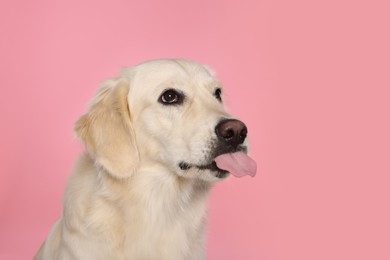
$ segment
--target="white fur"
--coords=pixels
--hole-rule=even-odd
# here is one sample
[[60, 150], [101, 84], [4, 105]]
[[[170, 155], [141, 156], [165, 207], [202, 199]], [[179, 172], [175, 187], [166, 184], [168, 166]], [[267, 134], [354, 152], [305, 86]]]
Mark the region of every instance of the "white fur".
[[[222, 118], [229, 118], [222, 104], [214, 96], [215, 89], [221, 86], [208, 69], [195, 63], [183, 60], [156, 60], [125, 69], [120, 77], [106, 81], [92, 103], [89, 112], [80, 118], [76, 124], [75, 131], [86, 146], [87, 152], [80, 156], [65, 193], [63, 217], [56, 224], [35, 258], [44, 260], [61, 259], [137, 259], [182, 260], [189, 259], [200, 260], [205, 258], [204, 240], [207, 197], [212, 182], [220, 180], [211, 170], [200, 170], [195, 167], [187, 170], [180, 169], [179, 163], [184, 161], [192, 165], [207, 165], [213, 160], [212, 155], [213, 145], [218, 141], [215, 132], [215, 127]], [[164, 105], [158, 101], [164, 90], [171, 88], [182, 91], [186, 96], [182, 105]]]

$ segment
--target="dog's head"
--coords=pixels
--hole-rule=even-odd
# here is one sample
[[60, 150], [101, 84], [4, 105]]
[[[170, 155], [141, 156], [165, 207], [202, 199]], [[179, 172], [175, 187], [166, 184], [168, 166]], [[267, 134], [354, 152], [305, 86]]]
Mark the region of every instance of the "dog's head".
[[113, 176], [119, 178], [126, 178], [132, 175], [140, 165], [159, 165], [170, 172], [186, 178], [195, 178], [211, 181], [221, 180], [227, 176], [228, 172], [218, 168], [214, 159], [221, 154], [247, 150], [246, 142], [247, 128], [241, 121], [232, 118], [224, 109], [221, 86], [208, 68], [195, 63], [183, 60], [155, 60], [130, 68], [125, 69], [120, 77], [105, 82], [95, 98], [88, 113], [81, 117], [76, 124], [76, 132], [98, 164]]

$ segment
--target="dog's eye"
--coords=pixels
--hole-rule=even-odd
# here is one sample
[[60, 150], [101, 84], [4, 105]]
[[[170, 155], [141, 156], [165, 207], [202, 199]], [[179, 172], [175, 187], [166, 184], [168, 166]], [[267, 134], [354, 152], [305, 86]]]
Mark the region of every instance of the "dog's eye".
[[221, 102], [222, 102], [221, 92], [222, 92], [220, 88], [218, 88], [216, 89], [214, 94], [217, 99]]
[[170, 90], [167, 90], [160, 96], [159, 101], [164, 104], [167, 105], [180, 104], [183, 102], [184, 96], [183, 94], [178, 92], [179, 91], [172, 89], [168, 89]]

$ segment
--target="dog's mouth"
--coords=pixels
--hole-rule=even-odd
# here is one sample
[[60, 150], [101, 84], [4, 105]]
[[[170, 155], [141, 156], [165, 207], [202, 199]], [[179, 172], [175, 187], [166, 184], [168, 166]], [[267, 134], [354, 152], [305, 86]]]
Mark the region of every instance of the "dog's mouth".
[[213, 155], [211, 156], [210, 163], [200, 165], [187, 163], [188, 162], [180, 162], [179, 165], [180, 169], [184, 171], [194, 168], [200, 171], [204, 171], [208, 170], [209, 171], [216, 177], [220, 179], [222, 179], [228, 176], [230, 172], [227, 170], [219, 168], [217, 165], [216, 159], [221, 156], [237, 152], [247, 152], [247, 147], [243, 146], [240, 146], [235, 149], [228, 148], [224, 147], [217, 147], [214, 151]]
[[184, 171], [195, 168], [201, 171], [207, 170], [213, 173], [215, 177], [222, 179], [226, 177], [231, 174], [237, 177], [242, 177], [246, 175], [255, 176], [257, 169], [256, 162], [247, 155], [247, 151], [246, 147], [240, 147], [240, 149], [236, 149], [233, 151], [227, 151], [219, 153], [212, 157], [214, 158], [211, 163], [203, 165], [194, 165], [184, 162], [180, 162], [179, 165], [180, 169]]
[[225, 170], [218, 168], [218, 167], [215, 161], [213, 161], [213, 162], [207, 165], [192, 165], [185, 162], [180, 162], [179, 165], [180, 169], [184, 171], [193, 168], [195, 168], [202, 171], [207, 170], [211, 171], [214, 175], [216, 177], [220, 179], [222, 179], [228, 176], [229, 174], [229, 172]]

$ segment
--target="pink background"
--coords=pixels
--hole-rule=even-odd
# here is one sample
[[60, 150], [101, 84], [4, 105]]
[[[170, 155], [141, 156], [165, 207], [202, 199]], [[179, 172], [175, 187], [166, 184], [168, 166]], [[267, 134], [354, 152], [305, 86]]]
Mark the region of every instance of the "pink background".
[[277, 260], [366, 259], [390, 259], [390, 9], [388, 1], [329, 0], [219, 1], [140, 1], [36, 1], [2, 0], [0, 4], [0, 125], [0, 259], [31, 259], [61, 212], [62, 195], [72, 164], [83, 147], [74, 138], [72, 130], [74, 121], [84, 112], [100, 81], [117, 74], [121, 66], [130, 66], [152, 58], [184, 57], [208, 64], [216, 70], [226, 89], [229, 111], [243, 119], [249, 127], [253, 157], [258, 161], [260, 170], [256, 178], [231, 179], [216, 186], [211, 195], [208, 240], [208, 260], [273, 259]]

